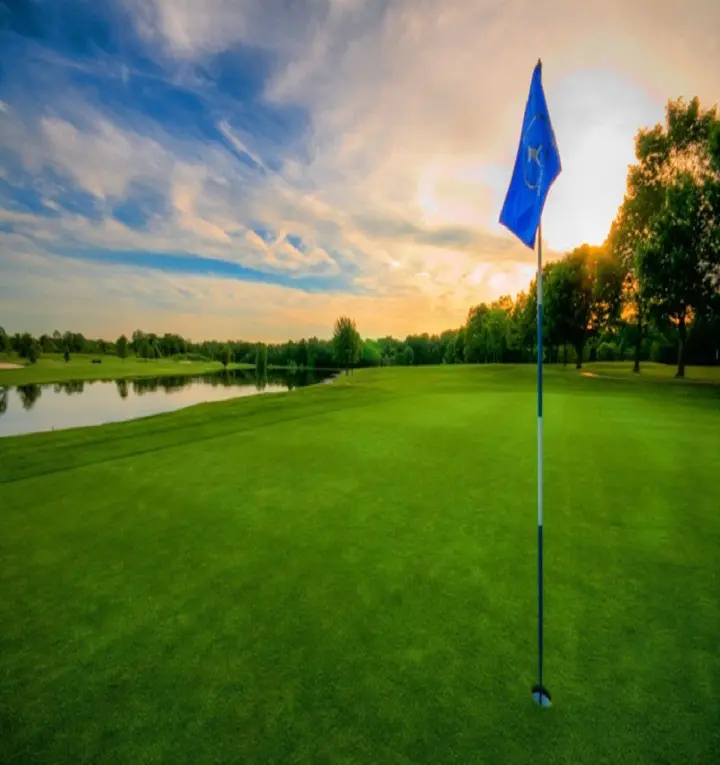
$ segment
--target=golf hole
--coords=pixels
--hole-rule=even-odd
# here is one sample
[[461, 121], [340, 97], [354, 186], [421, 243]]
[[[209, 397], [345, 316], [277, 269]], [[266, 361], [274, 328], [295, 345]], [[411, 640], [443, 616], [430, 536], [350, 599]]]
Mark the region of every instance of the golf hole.
[[551, 697], [549, 691], [544, 686], [538, 685], [533, 685], [531, 693], [534, 702], [539, 706], [543, 707], [547, 707], [551, 706]]

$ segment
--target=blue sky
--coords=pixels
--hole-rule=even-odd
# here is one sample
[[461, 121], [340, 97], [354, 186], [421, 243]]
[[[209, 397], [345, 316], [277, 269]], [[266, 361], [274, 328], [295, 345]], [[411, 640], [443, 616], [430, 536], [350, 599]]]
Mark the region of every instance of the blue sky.
[[636, 129], [661, 119], [667, 97], [698, 95], [708, 103], [720, 93], [719, 6], [711, 2], [604, 2], [602, 12], [560, 0], [540, 6], [523, 0], [430, 3], [417, 0], [68, 0], [16, 0], [0, 12], [0, 323], [10, 331], [70, 329], [111, 336], [137, 328], [180, 332], [192, 337], [241, 337], [275, 340], [314, 334], [327, 336], [338, 313], [355, 315], [363, 335], [435, 331], [461, 324], [470, 305], [525, 287], [532, 275], [534, 256], [499, 227], [497, 217], [513, 161], [530, 73], [538, 55], [543, 55], [545, 84], [564, 168], [546, 206], [546, 250], [550, 257], [583, 241], [601, 242], [621, 198]]

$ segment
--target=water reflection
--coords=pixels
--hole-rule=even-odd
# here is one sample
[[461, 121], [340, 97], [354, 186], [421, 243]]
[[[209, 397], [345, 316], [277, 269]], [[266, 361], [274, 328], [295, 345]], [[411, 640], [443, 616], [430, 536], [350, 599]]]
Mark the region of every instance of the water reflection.
[[174, 410], [198, 403], [223, 400], [236, 397], [291, 390], [331, 379], [335, 373], [308, 371], [286, 372], [271, 371], [258, 375], [255, 370], [241, 371], [234, 370], [194, 376], [171, 376], [125, 380], [71, 381], [49, 385], [28, 385], [0, 388], [0, 436], [98, 424], [135, 418]]
[[18, 386], [17, 391], [23, 407], [26, 411], [30, 411], [42, 394], [42, 389], [40, 385], [36, 384], [27, 384], [29, 385]]

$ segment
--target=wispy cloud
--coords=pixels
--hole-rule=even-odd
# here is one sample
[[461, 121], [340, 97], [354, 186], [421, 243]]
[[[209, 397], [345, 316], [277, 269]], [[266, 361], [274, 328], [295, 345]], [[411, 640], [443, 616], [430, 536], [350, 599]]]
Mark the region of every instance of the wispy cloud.
[[215, 275], [175, 274], [159, 268], [139, 268], [117, 262], [101, 264], [69, 257], [61, 259], [50, 256], [27, 241], [14, 238], [9, 244], [13, 256], [7, 261], [0, 260], [0, 267], [13, 286], [3, 281], [0, 291], [3, 308], [13, 319], [4, 325], [11, 331], [21, 327], [39, 333], [58, 328], [79, 328], [112, 337], [139, 327], [156, 332], [179, 332], [191, 338], [244, 338], [272, 342], [303, 336], [325, 336], [338, 314], [351, 312], [366, 335], [377, 336], [390, 332], [403, 335], [414, 331], [418, 312], [427, 318], [426, 329], [440, 331], [463, 321], [465, 312], [449, 301], [420, 294], [400, 295], [348, 294], [342, 290], [315, 291], [284, 285], [223, 278]]

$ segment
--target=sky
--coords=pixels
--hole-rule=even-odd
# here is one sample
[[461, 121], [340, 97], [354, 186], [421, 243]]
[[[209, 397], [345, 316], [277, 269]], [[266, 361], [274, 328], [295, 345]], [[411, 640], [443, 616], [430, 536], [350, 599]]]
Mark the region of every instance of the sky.
[[513, 166], [532, 68], [543, 57], [543, 82], [563, 167], [544, 208], [543, 247], [548, 259], [585, 242], [601, 244], [622, 198], [637, 129], [661, 121], [668, 98], [699, 96], [708, 107], [720, 99], [720, 4], [715, 0], [604, 0], [599, 4], [563, 0], [95, 0], [1, 0], [0, 5], [0, 322], [9, 332], [71, 330], [111, 339], [131, 331], [177, 332], [193, 339], [245, 339], [271, 341], [330, 336], [335, 317], [350, 314], [364, 337], [438, 331], [460, 326], [471, 306], [528, 287], [536, 256], [497, 222]]

